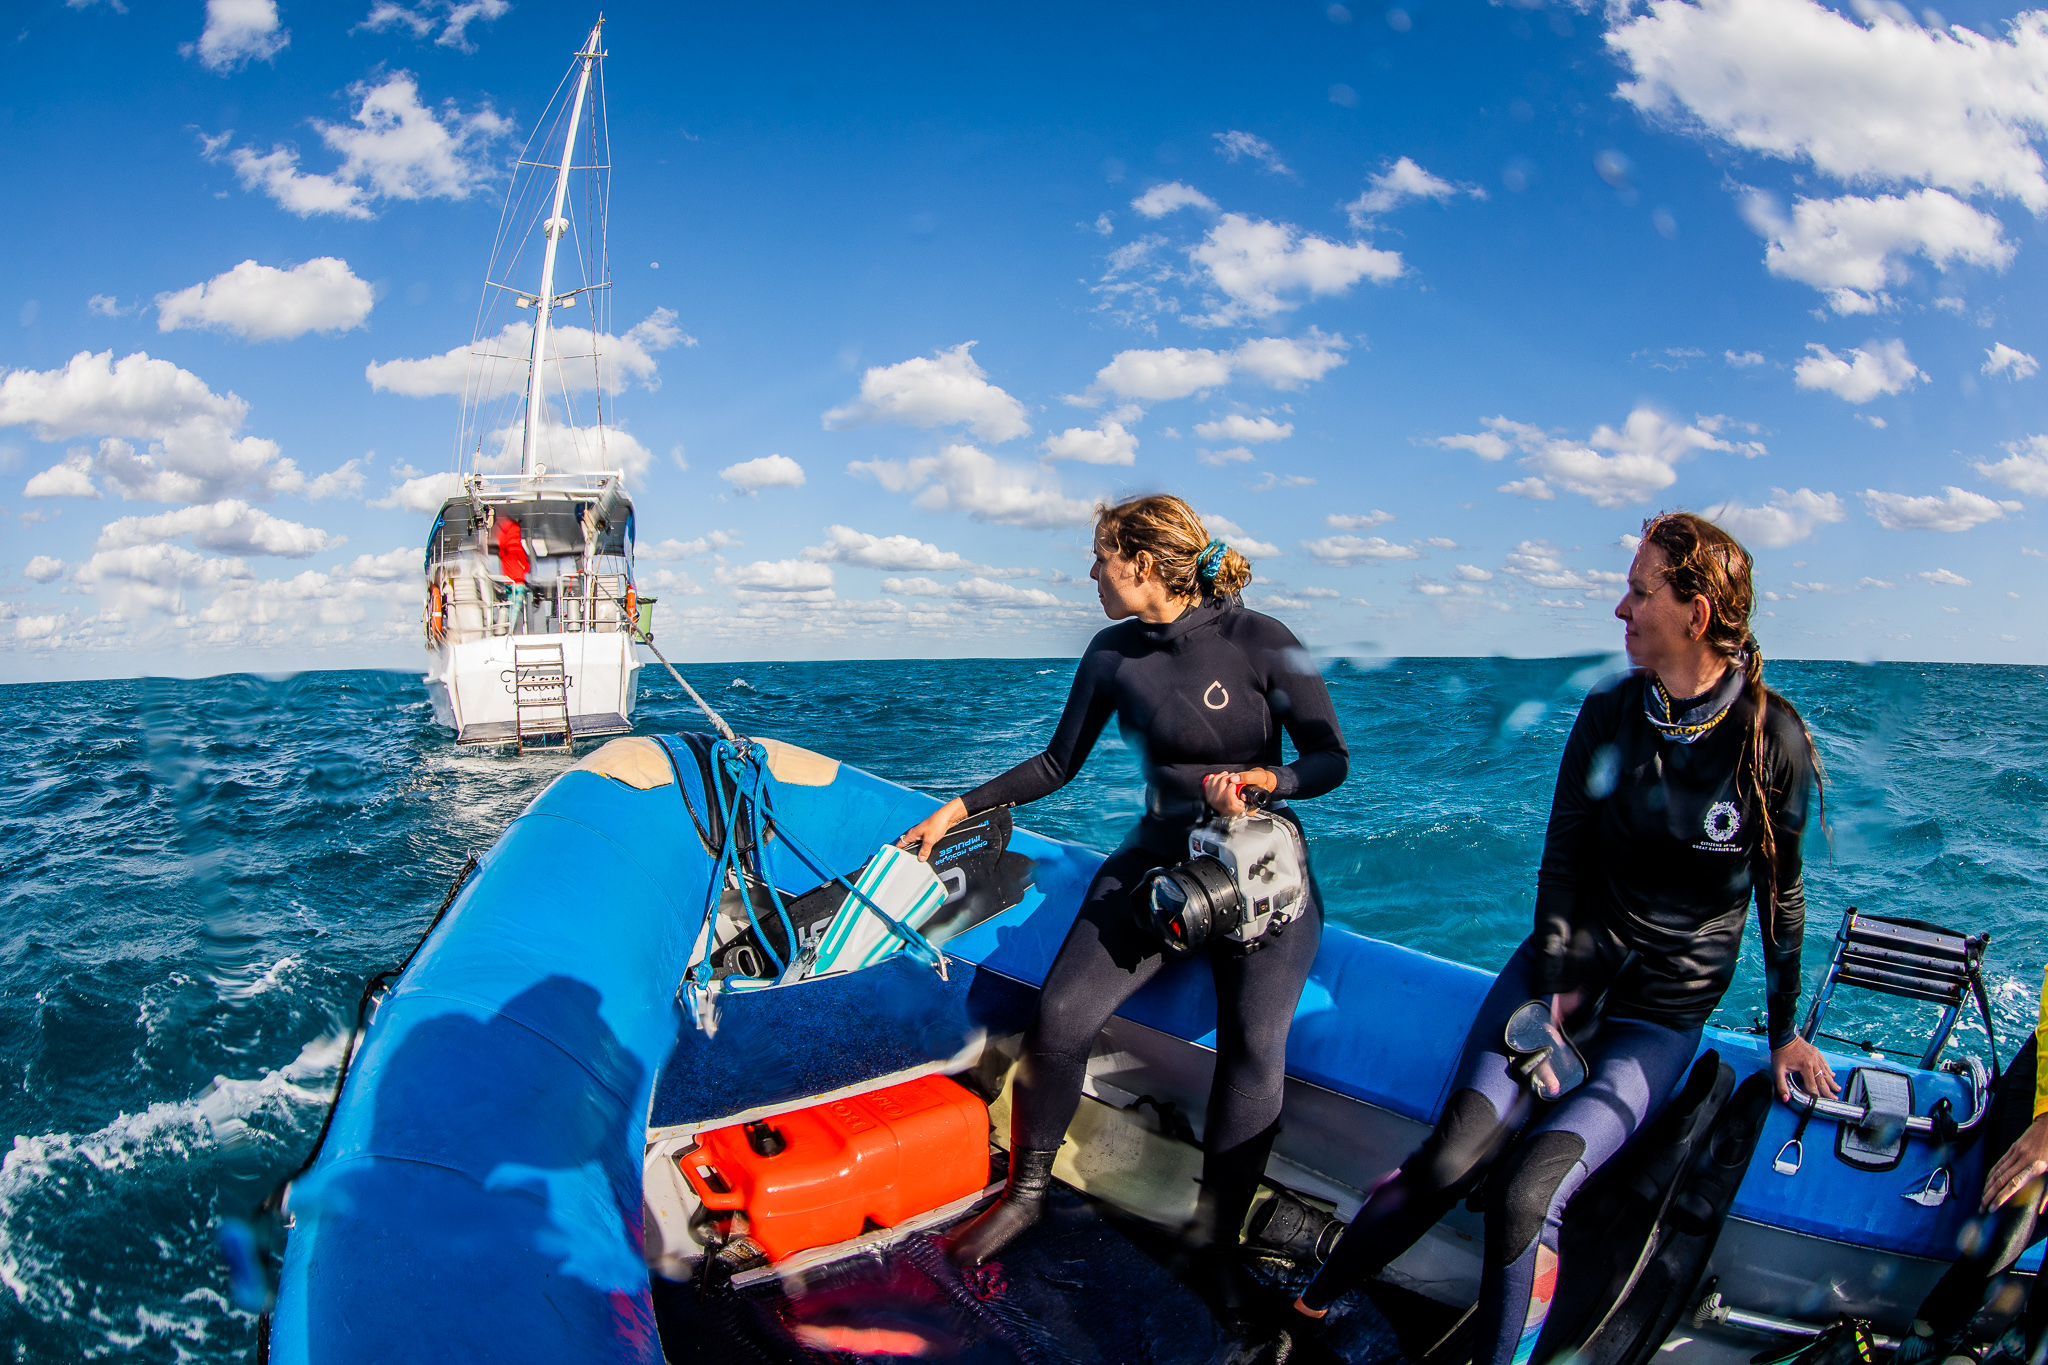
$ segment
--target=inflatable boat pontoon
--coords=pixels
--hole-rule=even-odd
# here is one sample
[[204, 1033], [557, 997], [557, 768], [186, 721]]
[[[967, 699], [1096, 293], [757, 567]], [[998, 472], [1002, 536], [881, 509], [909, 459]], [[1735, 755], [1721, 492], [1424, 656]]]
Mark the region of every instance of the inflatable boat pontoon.
[[[1060, 1157], [1054, 1213], [989, 1267], [960, 1276], [937, 1240], [995, 1190], [1007, 1134], [1005, 1084], [1040, 984], [1101, 855], [990, 819], [942, 872], [944, 900], [868, 933], [870, 965], [795, 979], [794, 960], [820, 961], [826, 929], [883, 908], [857, 888], [881, 847], [936, 807], [933, 799], [785, 743], [685, 734], [612, 740], [552, 783], [485, 853], [401, 977], [374, 1005], [316, 1160], [295, 1186], [269, 1349], [278, 1362], [836, 1360], [1210, 1361], [1225, 1344], [1200, 1295], [1178, 1277], [1169, 1231], [1193, 1211], [1216, 1010], [1205, 973], [1171, 973], [1133, 998], [1097, 1043], [1084, 1102]], [[1560, 1294], [1539, 1357], [1726, 1362], [1848, 1314], [1897, 1334], [1951, 1257], [1982, 1180], [1970, 1133], [1989, 1099], [1985, 1067], [1941, 1055], [1982, 941], [1852, 917], [1827, 982], [1913, 990], [1946, 1006], [1942, 1035], [1915, 1064], [1831, 1052], [1846, 1096], [1809, 1114], [1770, 1098], [1763, 1037], [1713, 1028], [1681, 1097], [1574, 1202]], [[1327, 1216], [1348, 1217], [1433, 1123], [1487, 974], [1331, 926], [1290, 1035], [1283, 1130], [1253, 1222], [1282, 1288], [1306, 1274]], [[1477, 1295], [1481, 1219], [1462, 1206], [1335, 1317], [1324, 1346], [1342, 1360], [1456, 1359], [1458, 1315]]]

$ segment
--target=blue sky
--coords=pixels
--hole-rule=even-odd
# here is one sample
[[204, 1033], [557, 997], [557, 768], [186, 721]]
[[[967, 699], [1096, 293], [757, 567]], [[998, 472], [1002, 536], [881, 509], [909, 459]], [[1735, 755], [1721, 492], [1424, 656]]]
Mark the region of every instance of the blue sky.
[[[605, 72], [612, 150], [610, 401], [638, 508], [641, 580], [660, 596], [659, 639], [677, 659], [1074, 654], [1102, 621], [1085, 576], [1090, 504], [1137, 490], [1183, 493], [1255, 561], [1253, 599], [1314, 644], [1348, 652], [1570, 654], [1615, 648], [1612, 604], [1641, 518], [1669, 506], [1716, 512], [1757, 551], [1766, 655], [2038, 662], [2048, 655], [2039, 506], [2048, 496], [2044, 302], [2048, 15], [1992, 6], [1827, 8], [1807, 0], [1662, 0], [1603, 6], [1383, 5], [608, 7]], [[459, 416], [442, 359], [469, 344], [510, 169], [595, 13], [537, 3], [43, 2], [11, 12], [0, 158], [17, 193], [0, 348], [0, 679], [419, 664], [417, 549], [454, 456]]]

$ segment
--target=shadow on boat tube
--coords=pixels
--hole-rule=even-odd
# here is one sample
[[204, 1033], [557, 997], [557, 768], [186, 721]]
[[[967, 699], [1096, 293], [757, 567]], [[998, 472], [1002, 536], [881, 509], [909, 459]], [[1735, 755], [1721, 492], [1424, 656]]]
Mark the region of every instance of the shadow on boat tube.
[[[640, 1168], [626, 1156], [642, 1127], [635, 1097], [644, 1093], [645, 1071], [599, 1016], [599, 992], [569, 976], [550, 975], [511, 999], [491, 1018], [453, 1011], [414, 1024], [379, 1067], [368, 1158], [333, 1162], [296, 1188], [295, 1214], [318, 1213], [323, 1237], [377, 1242], [379, 1255], [342, 1257], [306, 1281], [311, 1322], [356, 1320], [357, 1330], [335, 1359], [404, 1359], [405, 1341], [367, 1342], [368, 1324], [350, 1306], [434, 1296], [447, 1339], [522, 1341], [546, 1357], [545, 1342], [558, 1341], [565, 1359], [586, 1353], [592, 1340], [611, 1340], [621, 1361], [661, 1359], [648, 1301], [646, 1267], [615, 1229], [640, 1226]], [[321, 1336], [308, 1339], [310, 1359], [322, 1359]], [[533, 1121], [508, 1123], [506, 1115], [522, 1111]], [[402, 1220], [387, 1216], [394, 1206], [410, 1210]], [[535, 1283], [548, 1283], [545, 1295], [526, 1292]]]

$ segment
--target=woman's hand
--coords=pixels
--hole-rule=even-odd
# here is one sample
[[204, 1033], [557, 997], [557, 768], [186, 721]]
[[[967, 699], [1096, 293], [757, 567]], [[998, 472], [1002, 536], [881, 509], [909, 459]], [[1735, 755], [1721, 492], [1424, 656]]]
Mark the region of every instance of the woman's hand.
[[[2003, 1206], [2048, 1171], [2048, 1115], [2035, 1120], [1993, 1166], [1984, 1181], [1982, 1208], [1987, 1211]], [[2048, 1196], [2044, 1196], [2043, 1203], [2048, 1205]]]
[[896, 847], [915, 851], [920, 861], [928, 862], [933, 847], [949, 829], [967, 817], [967, 807], [956, 797], [908, 831], [896, 841]]
[[1239, 789], [1244, 786], [1256, 787], [1269, 792], [1276, 790], [1278, 785], [1277, 777], [1267, 769], [1259, 768], [1246, 771], [1210, 774], [1203, 779], [1203, 793], [1207, 804], [1216, 811], [1229, 816], [1244, 815], [1250, 808], [1241, 799]]
[[1838, 1098], [1841, 1092], [1830, 1067], [1818, 1049], [1804, 1038], [1795, 1035], [1788, 1043], [1771, 1051], [1771, 1068], [1777, 1095], [1781, 1101], [1790, 1099], [1789, 1076], [1798, 1075], [1805, 1094], [1818, 1098]]

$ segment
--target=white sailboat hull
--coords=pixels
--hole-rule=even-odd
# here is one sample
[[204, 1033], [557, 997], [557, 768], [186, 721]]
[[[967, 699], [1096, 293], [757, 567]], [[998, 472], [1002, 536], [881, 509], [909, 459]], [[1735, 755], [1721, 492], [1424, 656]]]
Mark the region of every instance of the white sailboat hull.
[[432, 650], [425, 680], [438, 722], [454, 731], [459, 744], [512, 744], [518, 741], [519, 717], [513, 681], [516, 646], [529, 658], [534, 646], [559, 646], [565, 672], [569, 737], [573, 740], [630, 731], [640, 665], [628, 633], [609, 631], [513, 634], [444, 642]]

